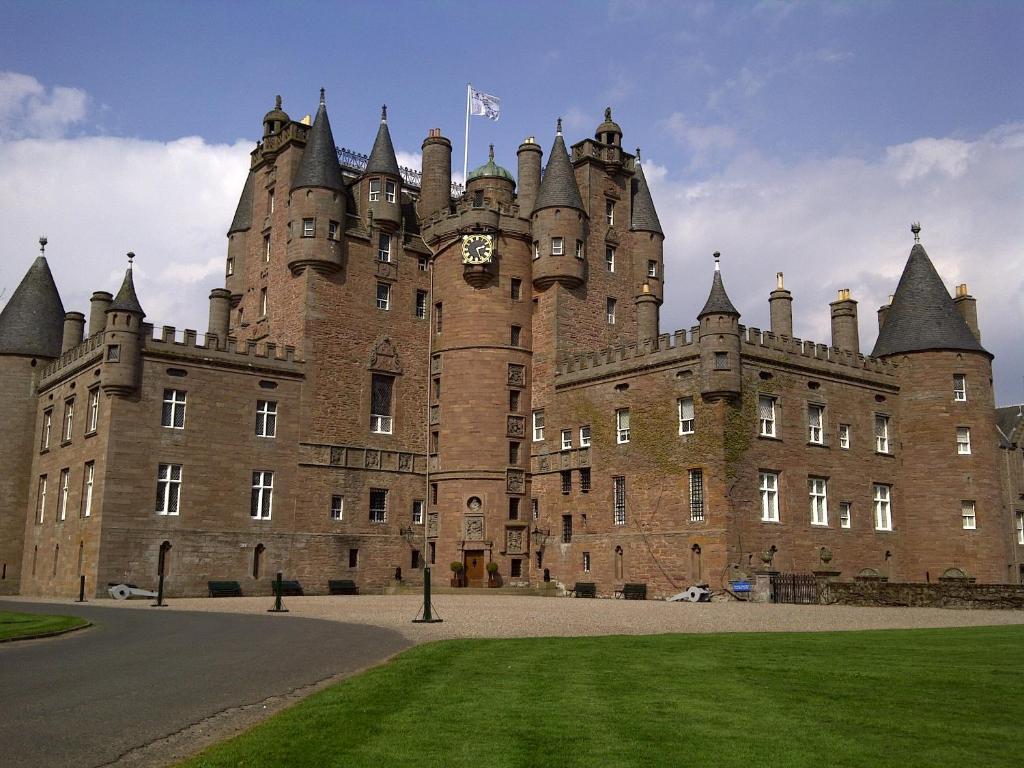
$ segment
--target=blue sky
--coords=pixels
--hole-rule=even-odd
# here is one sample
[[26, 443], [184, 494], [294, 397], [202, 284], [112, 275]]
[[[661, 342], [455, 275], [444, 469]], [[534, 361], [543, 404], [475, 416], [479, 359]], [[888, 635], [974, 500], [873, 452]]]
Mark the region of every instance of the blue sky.
[[324, 85], [337, 142], [365, 153], [373, 139], [381, 102], [387, 102], [393, 138], [403, 160], [413, 164], [428, 128], [441, 127], [461, 155], [466, 81], [503, 99], [500, 122], [473, 119], [470, 166], [483, 162], [492, 140], [500, 163], [515, 169], [515, 147], [529, 134], [549, 148], [556, 116], [563, 116], [570, 142], [591, 134], [609, 104], [630, 148], [640, 145], [667, 236], [668, 296], [662, 314], [664, 330], [691, 325], [710, 282], [710, 251], [721, 249], [726, 285], [749, 325], [767, 326], [767, 296], [780, 269], [796, 297], [797, 334], [828, 342], [828, 302], [845, 286], [860, 300], [862, 346], [867, 353], [875, 337], [874, 310], [894, 288], [910, 245], [909, 222], [921, 219], [925, 244], [949, 286], [965, 280], [978, 300], [985, 344], [995, 355], [998, 400], [1024, 401], [1024, 357], [1017, 339], [1024, 320], [1024, 104], [1020, 44], [1024, 36], [1024, 2], [771, 2], [387, 3], [0, 3], [5, 30], [0, 69], [0, 288], [19, 278], [44, 231], [67, 308], [82, 308], [92, 290], [111, 287], [127, 249], [140, 253], [140, 292], [153, 322], [203, 328], [205, 294], [220, 282], [227, 227], [262, 116], [279, 92], [293, 118], [315, 110], [319, 87]]

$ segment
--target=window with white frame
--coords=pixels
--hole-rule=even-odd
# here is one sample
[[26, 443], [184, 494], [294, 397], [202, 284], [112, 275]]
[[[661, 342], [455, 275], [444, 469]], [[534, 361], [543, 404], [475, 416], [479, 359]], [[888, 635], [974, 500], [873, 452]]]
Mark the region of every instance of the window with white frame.
[[758, 399], [759, 425], [759, 435], [769, 437], [776, 437], [776, 398], [770, 396], [760, 395]]
[[970, 427], [956, 427], [956, 446], [958, 455], [971, 455]]
[[391, 203], [395, 203], [397, 198], [397, 182], [388, 179], [385, 183], [385, 192], [386, 202]]
[[100, 391], [98, 387], [89, 390], [88, 400], [87, 419], [86, 433], [89, 434], [96, 432], [98, 425], [98, 416], [100, 397]]
[[657, 260], [648, 260], [647, 265], [647, 276], [655, 279], [658, 275], [657, 266]]
[[701, 468], [688, 469], [690, 505], [690, 522], [700, 522], [704, 520], [704, 501], [703, 472]]
[[70, 472], [69, 468], [65, 468], [60, 471], [59, 488], [58, 513], [58, 519], [63, 522], [66, 518], [67, 506], [69, 495], [69, 482]]
[[626, 488], [624, 476], [617, 476], [613, 478], [613, 523], [616, 525], [625, 525], [626, 521]]
[[379, 201], [381, 194], [381, 180], [378, 178], [369, 179], [369, 201], [372, 202]]
[[570, 450], [572, 447], [572, 431], [568, 429], [562, 429], [561, 432], [561, 450]]
[[163, 395], [162, 419], [161, 423], [164, 428], [180, 429], [184, 429], [187, 394], [184, 390], [169, 389], [165, 389]]
[[874, 484], [873, 489], [873, 497], [875, 529], [881, 531], [892, 531], [891, 501], [891, 490], [890, 486], [883, 484]]
[[[1018, 511], [1016, 514], [1016, 519], [1017, 541], [1018, 544], [1024, 545], [1024, 511]], [[44, 494], [45, 492], [45, 476], [43, 479]]]
[[272, 438], [276, 437], [276, 427], [278, 412], [278, 405], [277, 401], [257, 400], [256, 423], [256, 435], [259, 437]]
[[274, 190], [270, 189], [267, 196], [268, 198], [268, 209], [269, 213], [273, 213], [275, 209], [275, 197]]
[[583, 570], [585, 573], [589, 573], [591, 569], [591, 560], [589, 552], [583, 552]]
[[958, 402], [967, 402], [967, 391], [966, 374], [953, 374], [953, 382], [954, 400]]
[[576, 240], [576, 250], [575, 254], [577, 259], [583, 260], [585, 258], [584, 245], [583, 240]]
[[809, 443], [821, 445], [824, 444], [824, 431], [823, 427], [824, 419], [824, 405], [808, 404], [808, 439]]
[[[420, 525], [424, 522], [424, 500], [414, 500], [412, 503], [412, 520], [413, 524]], [[518, 498], [514, 500], [518, 503]]]
[[839, 447], [847, 451], [850, 447], [850, 425], [846, 424], [839, 424]]
[[590, 425], [585, 425], [580, 428], [580, 437], [579, 442], [581, 448], [586, 448], [591, 446], [591, 429]]
[[416, 318], [422, 320], [426, 319], [427, 311], [427, 292], [423, 290], [416, 290], [415, 316]]
[[966, 530], [975, 530], [977, 526], [976, 521], [976, 508], [975, 501], [971, 500], [963, 500], [961, 503], [962, 528]]
[[544, 409], [539, 409], [532, 412], [532, 427], [533, 441], [543, 441], [544, 439], [545, 418]]
[[342, 521], [344, 513], [344, 498], [340, 495], [331, 495], [330, 512], [330, 519], [336, 521]]
[[841, 528], [848, 529], [852, 528], [852, 506], [850, 502], [841, 502], [839, 505], [839, 519]]
[[93, 491], [95, 479], [95, 463], [91, 461], [84, 464], [83, 480], [82, 501], [81, 517], [87, 518], [91, 516], [91, 511]]
[[540, 250], [538, 241], [533, 241], [533, 259], [535, 260], [540, 258]]
[[614, 325], [616, 321], [616, 298], [608, 297], [606, 301], [606, 320], [609, 325]]
[[340, 223], [336, 221], [330, 220], [328, 224], [328, 239], [333, 241], [338, 239]]
[[429, 263], [429, 257], [425, 256], [417, 256], [417, 266], [419, 271], [428, 271]]
[[391, 237], [388, 233], [380, 232], [379, 234], [378, 241], [377, 258], [378, 262], [389, 263], [391, 260]]
[[234, 275], [234, 265], [235, 267], [234, 257], [228, 257], [226, 261], [226, 276], [229, 277]]
[[761, 508], [761, 520], [767, 522], [779, 522], [779, 505], [778, 498], [779, 476], [776, 472], [761, 471], [759, 475], [759, 484]]
[[808, 479], [808, 487], [811, 517], [811, 525], [828, 526], [827, 490], [827, 480], [823, 478], [816, 478], [812, 477]]
[[49, 449], [52, 429], [52, 424], [53, 416], [52, 409], [49, 409], [44, 412], [43, 416], [40, 443], [40, 450], [44, 451]]
[[387, 520], [387, 505], [388, 489], [370, 489], [370, 497], [369, 520], [372, 523], [385, 523]]
[[252, 487], [250, 513], [252, 519], [270, 519], [272, 511], [274, 471], [261, 470], [252, 472]]
[[44, 522], [47, 490], [47, 475], [44, 474], [39, 476], [37, 496], [37, 520], [40, 525]]
[[179, 515], [181, 486], [182, 480], [182, 465], [176, 464], [166, 464], [160, 463], [158, 469], [155, 510], [158, 515], [169, 516]]
[[378, 282], [376, 285], [376, 307], [381, 310], [389, 310], [391, 295], [391, 288], [390, 284]]
[[564, 241], [562, 237], [551, 237], [551, 253], [555, 256], [561, 256], [564, 252]]
[[610, 200], [606, 200], [606, 221], [608, 226], [614, 226], [614, 219], [615, 205], [614, 201]]
[[693, 397], [686, 397], [677, 399], [678, 425], [678, 431], [679, 435], [684, 435], [693, 434], [695, 422], [694, 415], [694, 401]]
[[876, 453], [890, 453], [889, 424], [889, 417], [881, 414], [875, 414], [875, 421]]
[[381, 434], [393, 434], [393, 399], [394, 377], [381, 374], [373, 374], [371, 382], [371, 410], [370, 425], [372, 433]]
[[614, 273], [615, 271], [616, 251], [614, 247], [606, 246], [605, 257], [606, 268], [608, 272]]
[[66, 401], [64, 407], [64, 414], [62, 436], [62, 442], [68, 442], [72, 439], [74, 418], [74, 410], [75, 404], [73, 398]]
[[269, 308], [268, 297], [268, 291], [266, 287], [261, 288], [260, 297], [260, 318], [267, 318]]
[[617, 444], [624, 444], [630, 442], [630, 418], [629, 409], [617, 409], [615, 413], [616, 437]]
[[311, 218], [304, 218], [302, 221], [302, 237], [310, 238], [315, 236], [315, 219]]

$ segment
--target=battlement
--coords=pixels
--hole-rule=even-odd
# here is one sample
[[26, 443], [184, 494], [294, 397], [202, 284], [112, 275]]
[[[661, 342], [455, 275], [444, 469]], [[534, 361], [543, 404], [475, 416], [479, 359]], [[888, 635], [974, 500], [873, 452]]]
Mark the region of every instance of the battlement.
[[153, 324], [142, 323], [143, 354], [158, 354], [212, 359], [234, 365], [270, 365], [283, 363], [289, 366], [301, 365], [303, 361], [295, 355], [295, 347], [288, 345], [281, 346], [273, 342], [246, 341], [240, 344], [236, 338], [230, 336], [223, 341], [210, 334], [202, 334], [202, 344], [198, 332], [191, 329], [180, 330], [172, 326], [161, 326], [158, 332]]
[[765, 352], [780, 353], [788, 357], [791, 363], [805, 365], [812, 363], [822, 366], [852, 369], [891, 376], [895, 374], [894, 366], [880, 359], [867, 356], [853, 351], [792, 337], [778, 335], [756, 328], [740, 325], [741, 339], [741, 351], [742, 355], [763, 356]]
[[470, 199], [464, 198], [458, 200], [449, 208], [434, 212], [419, 223], [423, 240], [439, 240], [471, 228], [499, 229], [507, 234], [529, 236], [529, 222], [520, 217], [520, 206], [516, 203], [505, 204], [486, 197], [479, 206]]
[[76, 370], [92, 363], [93, 358], [100, 358], [102, 354], [103, 337], [102, 333], [96, 333], [65, 352], [44, 367], [40, 374], [40, 389], [45, 384], [72, 369]]
[[640, 369], [673, 364], [689, 358], [699, 357], [698, 335], [700, 330], [696, 326], [688, 330], [678, 330], [673, 334], [661, 334], [657, 338], [580, 354], [565, 358], [556, 366], [556, 384], [559, 385], [587, 379], [615, 375]]

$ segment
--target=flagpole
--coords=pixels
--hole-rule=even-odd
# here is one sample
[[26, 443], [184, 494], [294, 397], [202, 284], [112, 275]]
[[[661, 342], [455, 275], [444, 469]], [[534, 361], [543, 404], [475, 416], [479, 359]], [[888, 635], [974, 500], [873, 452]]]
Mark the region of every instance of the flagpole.
[[471, 100], [471, 92], [472, 88], [470, 83], [467, 83], [467, 98], [466, 105], [465, 128], [464, 153], [463, 186], [465, 189], [466, 178], [468, 171], [468, 146], [469, 124]]

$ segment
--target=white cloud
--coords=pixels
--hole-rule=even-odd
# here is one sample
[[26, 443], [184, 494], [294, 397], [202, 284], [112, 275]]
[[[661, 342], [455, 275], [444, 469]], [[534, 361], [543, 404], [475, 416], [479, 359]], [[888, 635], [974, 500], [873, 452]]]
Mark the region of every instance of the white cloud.
[[666, 168], [648, 160], [644, 165], [666, 234], [667, 292], [661, 323], [665, 330], [692, 326], [710, 285], [713, 251], [721, 250], [725, 284], [746, 325], [769, 327], [767, 299], [776, 271], [784, 271], [788, 288], [794, 292], [795, 334], [823, 343], [830, 343], [829, 302], [835, 299], [837, 288], [851, 288], [859, 304], [862, 351], [869, 352], [877, 335], [876, 310], [895, 289], [912, 243], [909, 223], [922, 221], [922, 240], [948, 288], [965, 281], [977, 300], [984, 346], [995, 355], [997, 398], [1002, 402], [1023, 400], [1024, 355], [1018, 340], [1024, 322], [1024, 198], [1024, 125], [1007, 125], [972, 140], [926, 138], [888, 148], [876, 158], [834, 157], [786, 165], [750, 152], [737, 157], [720, 173], [696, 183], [669, 178]]
[[726, 125], [702, 125], [693, 123], [681, 113], [675, 112], [659, 124], [672, 137], [674, 141], [688, 150], [693, 166], [701, 165], [711, 155], [721, 150], [730, 149], [737, 144], [737, 134], [733, 127]]
[[71, 125], [81, 122], [86, 116], [88, 99], [86, 93], [80, 89], [61, 86], [57, 86], [48, 91], [35, 77], [8, 71], [0, 71], [0, 141], [28, 137], [61, 137]]

